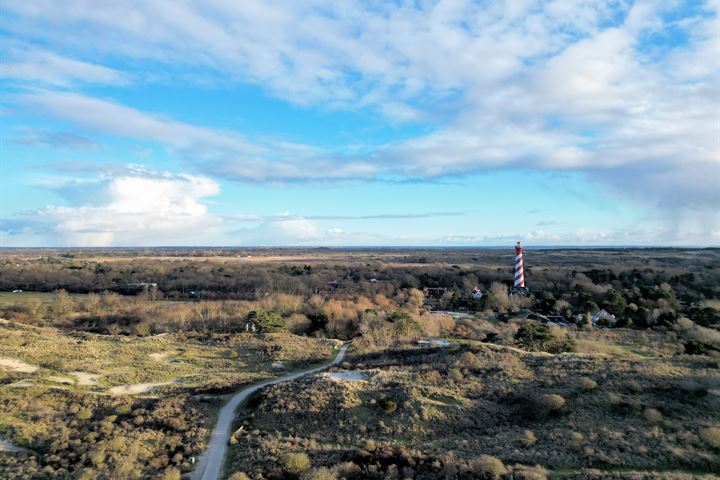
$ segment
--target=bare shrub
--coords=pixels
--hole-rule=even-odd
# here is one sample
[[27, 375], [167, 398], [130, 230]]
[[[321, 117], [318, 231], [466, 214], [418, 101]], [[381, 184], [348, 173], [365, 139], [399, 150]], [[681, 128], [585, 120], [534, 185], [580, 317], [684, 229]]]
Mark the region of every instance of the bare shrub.
[[337, 478], [336, 474], [331, 470], [325, 467], [320, 467], [316, 468], [313, 468], [305, 472], [300, 476], [301, 480], [336, 480]]
[[78, 420], [88, 420], [93, 417], [93, 412], [89, 409], [80, 409], [75, 415]]
[[470, 467], [470, 471], [480, 478], [488, 480], [493, 480], [498, 479], [507, 472], [506, 468], [501, 460], [495, 457], [487, 455], [480, 455], [479, 457], [471, 461], [469, 465]]
[[566, 401], [561, 395], [555, 394], [545, 394], [535, 398], [535, 413], [537, 417], [542, 417], [557, 413], [565, 405]]
[[290, 453], [284, 457], [282, 462], [283, 468], [287, 473], [294, 474], [298, 474], [303, 472], [309, 469], [311, 465], [309, 457], [306, 453]]
[[299, 313], [294, 313], [286, 319], [286, 322], [288, 329], [291, 333], [298, 334], [308, 333], [312, 327], [312, 323], [308, 317], [303, 314]]
[[582, 390], [586, 391], [590, 391], [594, 390], [597, 386], [597, 382], [587, 377], [580, 377], [582, 378], [578, 379], [576, 384], [579, 389]]
[[545, 469], [539, 465], [533, 467], [529, 466], [517, 466], [513, 468], [513, 478], [520, 480], [547, 480], [547, 474]]
[[160, 478], [162, 480], [180, 480], [181, 478], [181, 474], [179, 470], [173, 467], [170, 467], [164, 471]]
[[485, 367], [485, 363], [472, 352], [464, 352], [460, 357], [457, 362], [457, 366], [467, 368], [474, 370], [479, 370]]
[[646, 408], [643, 413], [643, 417], [648, 421], [652, 423], [657, 423], [661, 421], [663, 417], [661, 413], [657, 409], [653, 408]]
[[525, 430], [522, 435], [522, 439], [524, 444], [527, 446], [531, 446], [535, 444], [537, 440], [537, 439], [533, 431], [529, 430]]
[[493, 282], [490, 287], [487, 297], [486, 304], [488, 308], [498, 312], [505, 313], [510, 307], [510, 300], [507, 287], [503, 284], [498, 282]]
[[250, 477], [244, 472], [235, 472], [227, 479], [230, 480], [250, 480]]
[[702, 440], [707, 444], [716, 449], [720, 449], [720, 427], [706, 427], [708, 428], [703, 428], [699, 431], [699, 435]]
[[345, 462], [339, 464], [334, 467], [334, 469], [338, 476], [346, 478], [353, 478], [359, 476], [361, 472], [361, 468], [356, 463], [352, 462]]

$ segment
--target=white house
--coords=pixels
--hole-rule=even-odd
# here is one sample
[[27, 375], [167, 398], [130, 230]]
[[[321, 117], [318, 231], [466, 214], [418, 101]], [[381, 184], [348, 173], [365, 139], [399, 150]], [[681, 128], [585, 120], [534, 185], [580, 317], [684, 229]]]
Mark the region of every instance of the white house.
[[592, 324], [594, 327], [601, 326], [612, 326], [617, 322], [616, 317], [605, 310], [603, 308], [597, 312], [593, 314], [591, 318]]

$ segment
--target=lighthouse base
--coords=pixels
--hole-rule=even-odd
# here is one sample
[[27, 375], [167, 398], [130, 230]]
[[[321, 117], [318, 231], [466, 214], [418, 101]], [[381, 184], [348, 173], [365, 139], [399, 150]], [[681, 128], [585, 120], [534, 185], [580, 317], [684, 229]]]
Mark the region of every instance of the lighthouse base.
[[516, 287], [514, 286], [509, 288], [509, 295], [517, 295], [526, 296], [530, 294], [530, 289], [524, 286], [520, 287]]

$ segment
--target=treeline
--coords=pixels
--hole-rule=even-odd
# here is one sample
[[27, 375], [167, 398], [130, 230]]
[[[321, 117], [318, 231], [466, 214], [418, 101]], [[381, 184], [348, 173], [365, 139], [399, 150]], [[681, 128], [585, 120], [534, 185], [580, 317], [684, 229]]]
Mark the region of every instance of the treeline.
[[[391, 296], [404, 289], [444, 288], [458, 299], [468, 296], [475, 286], [487, 290], [494, 281], [510, 285], [512, 278], [512, 255], [495, 251], [453, 255], [452, 260], [463, 260], [457, 264], [438, 263], [448, 259], [449, 252], [439, 251], [433, 256], [410, 252], [405, 255], [396, 254], [401, 263], [355, 256], [344, 262], [332, 260], [312, 263], [244, 263], [235, 259], [141, 258], [99, 260], [53, 256], [30, 260], [5, 257], [0, 262], [0, 291], [22, 290], [48, 292], [63, 289], [72, 293], [112, 291], [123, 293], [136, 293], [131, 286], [142, 283], [155, 283], [166, 298], [241, 299], [252, 300], [267, 294], [280, 293], [309, 296], [313, 294], [360, 295], [371, 297], [376, 294]], [[660, 285], [669, 285], [677, 301], [690, 302], [720, 297], [720, 253], [714, 250], [680, 251], [656, 251], [652, 257], [644, 251], [601, 252], [563, 251], [530, 252], [525, 266], [528, 285], [536, 296], [548, 292], [556, 298], [575, 292], [579, 303], [590, 299], [597, 303], [609, 289], [619, 290], [630, 304], [636, 297], [649, 298], [665, 295]]]

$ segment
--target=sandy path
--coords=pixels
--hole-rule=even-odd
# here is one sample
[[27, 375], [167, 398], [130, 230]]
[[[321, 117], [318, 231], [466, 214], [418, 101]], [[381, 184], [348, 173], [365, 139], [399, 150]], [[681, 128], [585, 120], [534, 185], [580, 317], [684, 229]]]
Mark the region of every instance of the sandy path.
[[95, 374], [84, 372], [79, 371], [69, 372], [77, 378], [77, 385], [95, 385], [101, 376], [100, 374]]
[[114, 395], [134, 395], [148, 392], [154, 388], [161, 386], [169, 385], [175, 382], [162, 382], [160, 383], [143, 383], [123, 385], [110, 388], [108, 391], [109, 394]]
[[152, 360], [157, 361], [159, 362], [164, 360], [174, 352], [159, 352], [155, 353], [152, 353], [148, 355]]
[[71, 385], [75, 383], [75, 380], [69, 377], [57, 376], [51, 376], [47, 377], [48, 380], [56, 383], [67, 384]]
[[10, 358], [2, 357], [0, 360], [0, 367], [4, 367], [17, 372], [26, 373], [31, 373], [35, 372], [39, 368], [37, 367], [18, 360]]
[[37, 454], [33, 451], [22, 447], [19, 447], [8, 441], [0, 439], [0, 452], [17, 453], [26, 453]]
[[212, 433], [207, 451], [203, 454], [192, 477], [193, 480], [220, 480], [231, 428], [237, 407], [253, 393], [266, 386], [296, 379], [305, 375], [323, 370], [342, 361], [349, 345], [345, 344], [340, 350], [334, 360], [328, 364], [263, 382], [242, 390], [235, 394], [229, 402], [221, 409], [217, 423]]

